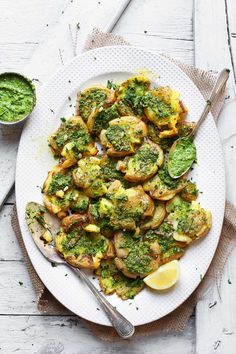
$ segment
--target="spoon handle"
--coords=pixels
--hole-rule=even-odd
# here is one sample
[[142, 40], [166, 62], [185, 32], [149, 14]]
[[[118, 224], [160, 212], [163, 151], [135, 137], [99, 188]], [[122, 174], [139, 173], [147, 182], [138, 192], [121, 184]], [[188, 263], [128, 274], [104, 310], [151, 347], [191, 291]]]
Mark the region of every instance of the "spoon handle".
[[223, 69], [220, 73], [213, 88], [209, 98], [206, 102], [204, 109], [191, 135], [193, 136], [197, 131], [200, 126], [203, 122], [207, 116], [211, 108], [212, 104], [225, 85], [229, 77], [230, 71], [229, 69]]
[[91, 291], [95, 296], [103, 308], [107, 316], [120, 337], [124, 338], [122, 339], [127, 339], [133, 335], [135, 330], [134, 326], [122, 315], [109, 303], [106, 299], [97, 289], [89, 279], [84, 272], [77, 268], [75, 268], [68, 264], [68, 265], [87, 285]]

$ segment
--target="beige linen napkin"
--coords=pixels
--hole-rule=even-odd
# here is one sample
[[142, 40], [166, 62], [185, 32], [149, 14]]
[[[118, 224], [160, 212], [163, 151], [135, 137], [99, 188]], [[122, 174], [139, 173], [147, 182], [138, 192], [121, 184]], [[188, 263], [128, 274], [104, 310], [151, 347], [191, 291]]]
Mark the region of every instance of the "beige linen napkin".
[[[194, 292], [184, 303], [171, 313], [163, 318], [148, 324], [136, 327], [136, 331], [134, 336], [145, 336], [159, 332], [182, 331], [184, 330], [197, 302], [212, 283], [221, 277], [225, 263], [230, 253], [236, 244], [236, 209], [230, 202], [226, 202], [225, 216], [221, 235], [218, 247], [212, 262], [204, 278], [198, 287]], [[36, 292], [39, 311], [45, 314], [60, 314], [68, 312], [52, 295], [46, 288], [38, 276], [33, 267], [26, 251], [21, 234], [17, 217], [16, 209], [14, 207], [12, 218], [12, 225], [21, 248], [30, 277]], [[216, 79], [212, 74], [182, 63], [169, 57], [168, 59], [180, 67], [196, 85], [205, 99], [207, 99]], [[104, 33], [94, 28], [93, 34], [89, 35], [84, 50], [88, 50], [104, 46], [129, 44], [121, 37], [114, 34]], [[111, 341], [118, 336], [113, 329], [84, 320], [87, 327], [96, 335], [105, 340]], [[214, 118], [217, 119], [224, 103], [224, 95], [223, 91], [212, 111]]]

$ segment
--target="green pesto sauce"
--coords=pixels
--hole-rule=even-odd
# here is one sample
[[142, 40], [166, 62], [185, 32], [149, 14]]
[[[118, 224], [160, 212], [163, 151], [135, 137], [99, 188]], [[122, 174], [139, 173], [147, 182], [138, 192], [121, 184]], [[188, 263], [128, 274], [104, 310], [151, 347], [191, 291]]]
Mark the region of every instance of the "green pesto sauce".
[[177, 188], [177, 186], [179, 182], [177, 179], [174, 179], [170, 176], [166, 165], [165, 165], [160, 169], [158, 171], [158, 175], [162, 183], [169, 189], [173, 189]]
[[105, 161], [101, 166], [101, 174], [102, 178], [106, 181], [117, 180], [119, 180], [125, 188], [128, 188], [134, 185], [135, 184], [124, 179], [124, 174], [116, 169], [117, 161], [109, 157]]
[[101, 104], [106, 100], [107, 96], [107, 94], [102, 90], [98, 88], [94, 88], [86, 92], [82, 92], [79, 101], [79, 108], [81, 117], [82, 117], [86, 122], [88, 118], [93, 109], [100, 105]]
[[130, 207], [128, 210], [126, 206], [125, 205], [126, 200], [125, 198], [121, 199], [121, 198], [116, 200], [116, 205], [114, 215], [114, 221], [118, 221], [122, 223], [122, 222], [130, 220], [139, 221], [141, 218], [145, 210], [142, 204], [142, 202], [140, 202], [140, 205], [134, 207]]
[[20, 120], [30, 113], [35, 105], [36, 101], [36, 97], [34, 87], [30, 81], [23, 77], [19, 75], [12, 73], [6, 73], [1, 75], [0, 76], [0, 120], [6, 122], [15, 122]]
[[161, 252], [164, 253], [166, 252], [174, 246], [175, 242], [174, 238], [173, 237], [173, 227], [165, 222], [156, 230], [150, 230], [146, 233], [145, 238], [145, 239], [150, 240], [154, 240], [158, 241], [159, 244], [161, 249]]
[[133, 273], [144, 274], [148, 273], [152, 270], [151, 265], [151, 261], [154, 259], [149, 255], [150, 251], [150, 248], [148, 242], [143, 241], [134, 246], [133, 248], [128, 255], [124, 260], [124, 262], [128, 270], [129, 271]]
[[103, 164], [101, 166], [101, 172], [102, 178], [104, 178], [106, 180], [121, 180], [123, 177], [123, 173], [117, 170], [116, 169], [117, 161], [116, 161], [111, 158], [107, 158]]
[[66, 238], [62, 241], [62, 246], [64, 251], [77, 256], [84, 254], [94, 256], [98, 253], [100, 252], [104, 253], [107, 249], [107, 241], [105, 237], [101, 235], [97, 237], [91, 237], [91, 235], [87, 235], [81, 228], [78, 228], [74, 230], [67, 234]]
[[143, 97], [142, 102], [143, 107], [148, 108], [149, 108], [154, 112], [158, 119], [159, 118], [165, 118], [173, 114], [173, 110], [171, 106], [165, 103], [165, 102], [154, 96], [153, 96], [151, 92], [149, 92]]
[[121, 248], [134, 249], [132, 248], [136, 245], [137, 241], [133, 236], [134, 232], [125, 230], [127, 231], [123, 231], [122, 234], [121, 240], [119, 246], [119, 248]]
[[110, 121], [119, 117], [119, 114], [117, 110], [117, 106], [115, 104], [110, 107], [105, 109], [104, 109], [96, 116], [95, 121], [93, 128], [93, 132], [94, 134], [98, 134], [100, 133], [102, 129], [106, 129], [108, 126], [108, 124]]
[[73, 142], [74, 146], [73, 150], [75, 154], [77, 153], [81, 153], [87, 150], [87, 145], [92, 142], [92, 140], [89, 134], [79, 125], [71, 124], [71, 122], [67, 121], [61, 125], [56, 136], [56, 143], [58, 147], [59, 148], [63, 148], [64, 145], [69, 142]]
[[160, 138], [159, 135], [160, 132], [154, 124], [150, 123], [148, 123], [148, 137], [154, 142], [160, 145], [162, 149], [164, 152], [168, 152], [176, 139], [175, 137], [169, 138]]
[[113, 260], [106, 261], [102, 260], [100, 267], [95, 273], [100, 276], [100, 281], [102, 286], [105, 290], [105, 293], [112, 293], [116, 291], [121, 298], [125, 300], [126, 299], [133, 299], [140, 291], [143, 287], [143, 283], [142, 279], [134, 279], [128, 278], [121, 273], [116, 267]]
[[181, 198], [178, 196], [177, 196], [170, 201], [169, 202], [168, 208], [168, 212], [174, 212], [176, 211], [181, 212], [179, 211], [186, 213], [188, 212], [191, 204], [185, 201]]
[[88, 208], [89, 204], [89, 198], [81, 191], [76, 190], [72, 190], [69, 194], [70, 206], [71, 210], [75, 211], [76, 212], [81, 213], [85, 212]]
[[199, 190], [198, 192], [198, 190], [195, 182], [192, 182], [188, 181], [187, 185], [183, 188], [180, 194], [180, 195], [184, 200], [188, 201], [190, 200], [186, 199], [189, 195], [191, 198], [191, 200], [195, 200], [197, 198]]
[[128, 124], [127, 126], [123, 125], [125, 126], [113, 126], [109, 127], [106, 131], [106, 136], [109, 141], [112, 145], [116, 151], [129, 151], [131, 146], [130, 143], [129, 128]]
[[168, 161], [168, 170], [171, 177], [175, 178], [181, 176], [184, 172], [188, 170], [196, 160], [196, 147], [191, 137], [183, 137], [178, 140], [176, 144], [175, 148], [170, 150]]
[[72, 186], [72, 178], [71, 174], [65, 175], [59, 172], [54, 175], [52, 180], [49, 186], [48, 191], [48, 195], [52, 195], [56, 193], [57, 191], [61, 190], [63, 191], [65, 187], [68, 187]]
[[156, 164], [158, 157], [158, 152], [153, 150], [150, 146], [149, 144], [145, 144], [140, 148], [139, 148], [135, 154], [129, 160], [128, 165], [128, 169], [130, 165], [139, 175], [147, 175], [153, 168]]
[[128, 105], [132, 108], [135, 114], [139, 115], [143, 115], [143, 102], [142, 104], [143, 99], [143, 95], [144, 95], [147, 89], [147, 84], [144, 82], [137, 79], [134, 79], [133, 81], [129, 83], [128, 87], [123, 89], [123, 102]]

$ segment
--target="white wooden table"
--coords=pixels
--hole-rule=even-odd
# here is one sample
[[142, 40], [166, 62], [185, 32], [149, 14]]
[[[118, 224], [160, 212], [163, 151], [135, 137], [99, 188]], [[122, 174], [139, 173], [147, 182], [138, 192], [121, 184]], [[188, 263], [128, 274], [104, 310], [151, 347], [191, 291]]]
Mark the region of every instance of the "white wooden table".
[[[105, 343], [93, 336], [83, 325], [78, 317], [70, 315], [66, 312], [60, 316], [46, 316], [39, 313], [36, 306], [34, 292], [21, 253], [10, 224], [10, 217], [15, 199], [14, 192], [6, 202], [0, 214], [1, 245], [0, 250], [0, 353], [6, 354], [15, 352], [24, 353], [56, 354], [113, 353], [135, 353], [182, 354], [197, 353], [201, 354], [216, 353], [230, 354], [236, 353], [236, 250], [232, 253], [225, 268], [220, 293], [216, 284], [198, 304], [195, 313], [190, 319], [187, 329], [181, 334], [171, 333], [167, 335], [158, 335], [147, 338], [129, 341], [117, 341], [110, 343]], [[166, 53], [187, 63], [196, 65], [206, 69], [218, 70], [226, 66], [232, 70], [230, 89], [230, 97], [218, 124], [223, 144], [227, 177], [227, 197], [236, 204], [236, 136], [236, 109], [234, 100], [235, 96], [236, 46], [236, 0], [195, 0], [195, 5], [193, 0], [133, 0], [114, 29], [114, 33], [118, 33], [133, 44], [151, 48], [160, 53]], [[42, 42], [71, 1], [84, 2], [83, 0], [20, 0], [14, 1], [0, 0], [0, 71], [21, 70], [28, 62], [37, 46]], [[106, 18], [107, 0], [86, 0], [86, 9], [94, 14], [86, 25], [90, 26], [99, 23], [96, 14], [100, 6], [104, 8], [104, 19]], [[7, 139], [16, 139], [15, 136], [5, 136], [0, 130], [0, 143], [8, 148]], [[15, 152], [13, 150], [10, 161], [4, 161], [13, 169]], [[114, 6], [114, 0], [109, 0], [109, 7]], [[0, 150], [0, 162], [3, 157], [3, 150]], [[210, 308], [209, 304], [217, 301], [216, 305]], [[5, 182], [0, 180], [0, 191]]]

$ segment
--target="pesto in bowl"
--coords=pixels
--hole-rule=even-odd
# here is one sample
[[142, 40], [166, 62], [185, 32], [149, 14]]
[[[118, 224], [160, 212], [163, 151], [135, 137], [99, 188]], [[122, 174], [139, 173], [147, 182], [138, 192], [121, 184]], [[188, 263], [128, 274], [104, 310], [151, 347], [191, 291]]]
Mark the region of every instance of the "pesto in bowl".
[[23, 120], [31, 113], [36, 103], [36, 99], [35, 88], [31, 81], [25, 77], [17, 73], [6, 73], [0, 74], [0, 123], [5, 124], [13, 124]]

